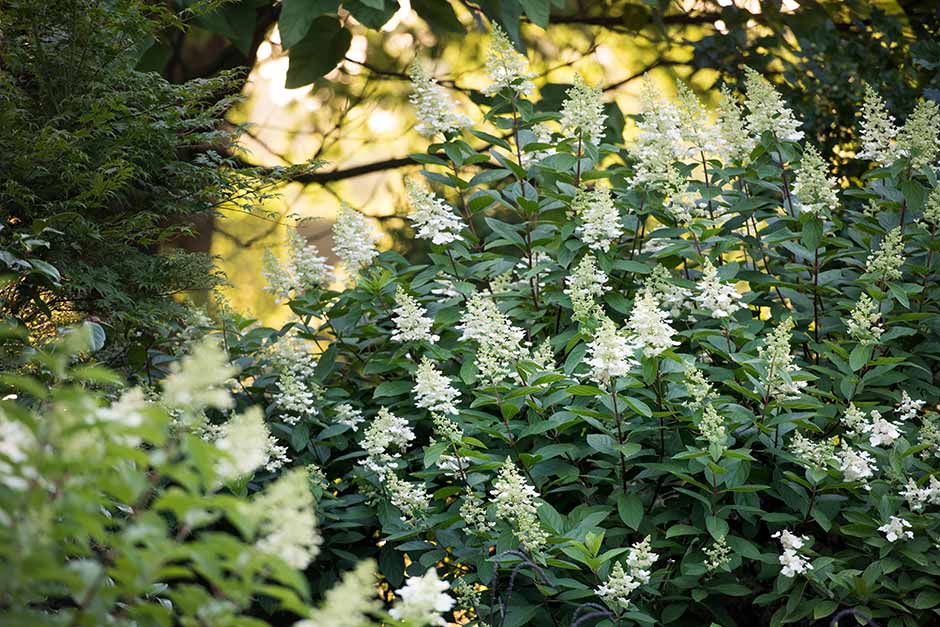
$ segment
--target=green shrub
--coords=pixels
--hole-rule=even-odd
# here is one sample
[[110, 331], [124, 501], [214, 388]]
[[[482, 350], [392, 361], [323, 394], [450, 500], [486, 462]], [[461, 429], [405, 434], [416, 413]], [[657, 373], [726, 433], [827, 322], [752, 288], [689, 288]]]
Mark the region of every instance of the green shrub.
[[112, 328], [109, 337], [115, 338], [140, 329], [154, 334], [175, 320], [188, 320], [186, 307], [175, 297], [209, 289], [222, 281], [209, 256], [166, 247], [173, 239], [193, 232], [192, 218], [212, 215], [222, 207], [253, 212], [283, 175], [283, 171], [238, 170], [232, 156], [239, 130], [225, 125], [224, 114], [240, 96], [241, 80], [237, 73], [225, 73], [210, 79], [172, 85], [157, 74], [134, 71], [144, 41], [177, 27], [217, 3], [199, 2], [179, 16], [169, 12], [160, 4], [137, 1], [60, 0], [46, 3], [11, 1], [0, 16], [0, 150], [6, 156], [0, 164], [0, 270], [3, 274], [2, 314], [47, 336], [55, 326], [94, 316]]
[[[559, 114], [526, 99], [524, 62], [499, 38], [486, 63], [495, 84], [485, 121], [467, 132], [443, 90], [417, 72], [418, 121], [438, 140], [414, 160], [426, 165], [422, 177], [451, 203], [411, 181], [411, 215], [417, 236], [431, 240], [431, 253], [418, 263], [374, 248], [368, 220], [346, 207], [333, 233], [350, 279], [348, 289], [336, 291], [316, 249], [294, 240], [288, 265], [266, 273], [298, 317], [278, 332], [241, 321], [226, 328], [226, 343], [243, 368], [244, 399], [265, 400], [270, 427], [297, 464], [318, 466], [329, 486], [318, 506], [325, 537], [313, 587], [323, 589], [360, 558], [375, 558], [390, 587], [435, 566], [454, 585], [460, 614], [482, 625], [597, 625], [810, 624], [849, 609], [892, 626], [936, 624], [940, 595], [937, 375], [940, 356], [936, 240], [940, 209], [935, 173], [940, 116], [936, 103], [923, 101], [898, 129], [873, 92], [865, 103], [859, 152], [871, 163], [863, 180], [835, 180], [779, 94], [759, 75], [747, 73], [744, 98], [726, 91], [719, 111], [709, 113], [687, 89], [669, 103], [646, 82], [638, 139], [626, 149], [596, 90], [577, 82]], [[463, 139], [464, 131], [491, 145], [481, 153]]]

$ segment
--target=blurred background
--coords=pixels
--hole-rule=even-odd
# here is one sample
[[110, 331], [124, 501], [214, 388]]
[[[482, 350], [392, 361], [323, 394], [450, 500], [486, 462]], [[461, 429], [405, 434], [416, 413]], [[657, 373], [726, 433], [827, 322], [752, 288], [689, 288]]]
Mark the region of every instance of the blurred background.
[[[747, 64], [775, 82], [803, 121], [806, 134], [836, 165], [838, 176], [853, 177], [854, 129], [865, 81], [882, 93], [893, 113], [902, 119], [920, 96], [940, 100], [940, 4], [936, 0], [799, 2], [795, 0], [352, 0], [240, 0], [219, 3], [214, 13], [194, 18], [185, 33], [173, 33], [145, 45], [140, 65], [177, 82], [212, 75], [224, 69], [243, 68], [242, 101], [228, 112], [230, 123], [244, 127], [241, 153], [235, 156], [246, 163], [273, 167], [323, 160], [322, 167], [283, 186], [277, 198], [251, 214], [230, 210], [196, 225], [197, 235], [177, 243], [188, 250], [212, 252], [230, 282], [222, 291], [234, 309], [272, 325], [285, 321], [290, 313], [262, 289], [261, 260], [266, 246], [281, 255], [286, 225], [292, 225], [330, 257], [332, 217], [342, 200], [374, 218], [384, 237], [379, 245], [412, 254], [403, 195], [403, 178], [420, 169], [407, 156], [426, 149], [428, 142], [415, 131], [407, 69], [416, 58], [423, 58], [472, 119], [481, 119], [487, 99], [478, 91], [486, 84], [484, 65], [490, 25], [498, 22], [529, 59], [542, 109], [556, 110], [575, 72], [604, 89], [610, 104], [611, 125], [629, 139], [637, 111], [640, 80], [648, 71], [666, 95], [673, 93], [676, 80], [684, 81], [714, 105], [719, 84], [734, 86]], [[812, 112], [826, 112], [824, 126]]]

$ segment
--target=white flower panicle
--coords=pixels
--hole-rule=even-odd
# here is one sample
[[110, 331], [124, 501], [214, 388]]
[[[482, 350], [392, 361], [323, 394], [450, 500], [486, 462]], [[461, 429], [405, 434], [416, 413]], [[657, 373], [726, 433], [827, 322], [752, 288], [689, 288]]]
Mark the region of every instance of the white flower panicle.
[[602, 186], [596, 186], [590, 189], [579, 189], [571, 203], [571, 208], [581, 221], [576, 230], [579, 237], [591, 250], [607, 251], [612, 243], [620, 237], [623, 231], [623, 227], [620, 214], [615, 205], [609, 188]]
[[487, 520], [486, 507], [481, 498], [476, 495], [468, 488], [460, 508], [459, 514], [465, 525], [468, 532], [475, 535], [481, 536], [485, 536], [492, 532], [495, 528], [495, 523], [491, 521]]
[[691, 308], [693, 300], [693, 295], [691, 290], [673, 282], [673, 278], [669, 270], [658, 264], [643, 283], [643, 288], [652, 292], [657, 299], [661, 308], [665, 309], [674, 318], [678, 318], [687, 310]]
[[256, 497], [251, 506], [252, 511], [258, 522], [257, 548], [263, 552], [279, 557], [291, 567], [302, 570], [317, 556], [322, 539], [317, 531], [317, 521], [314, 509], [314, 501], [306, 471], [302, 469], [295, 469], [283, 475]]
[[599, 87], [592, 87], [586, 84], [580, 75], [576, 75], [572, 87], [567, 90], [567, 98], [562, 104], [560, 124], [563, 132], [570, 137], [577, 137], [579, 132], [583, 141], [598, 143], [603, 138], [606, 116], [603, 112], [602, 91]]
[[456, 415], [458, 411], [454, 404], [461, 393], [453, 387], [450, 379], [437, 369], [428, 357], [424, 356], [418, 366], [416, 372], [416, 384], [414, 388], [416, 399], [415, 403], [417, 407], [441, 414], [452, 414]]
[[802, 388], [808, 385], [806, 381], [793, 380], [792, 376], [800, 371], [799, 367], [794, 363], [790, 352], [791, 332], [795, 325], [792, 318], [787, 318], [776, 326], [765, 339], [763, 345], [758, 348], [758, 354], [764, 363], [766, 371], [766, 379], [762, 382], [768, 397], [780, 400], [794, 399], [800, 396]]
[[879, 411], [875, 410], [871, 412], [871, 419], [867, 426], [866, 432], [869, 437], [869, 442], [871, 446], [876, 447], [893, 445], [897, 439], [901, 437], [900, 425], [890, 421], [883, 417]]
[[790, 440], [788, 449], [804, 466], [816, 470], [824, 470], [836, 459], [835, 452], [835, 445], [832, 440], [814, 441], [807, 438], [797, 430]]
[[516, 362], [527, 357], [527, 351], [521, 344], [525, 336], [525, 331], [515, 326], [507, 315], [502, 312], [492, 298], [481, 292], [476, 292], [469, 299], [458, 327], [462, 332], [461, 341], [476, 341], [479, 345], [475, 362], [484, 384], [495, 385], [508, 378], [515, 380], [519, 378], [513, 367]]
[[230, 364], [226, 354], [217, 341], [208, 336], [192, 348], [191, 353], [171, 366], [171, 373], [164, 379], [162, 401], [168, 408], [183, 411], [182, 420], [188, 425], [197, 418], [197, 414], [206, 408], [229, 409], [235, 404], [227, 385], [228, 381], [237, 374], [238, 369]]
[[450, 611], [456, 602], [446, 591], [451, 587], [448, 582], [440, 580], [435, 569], [431, 568], [422, 577], [408, 577], [404, 587], [396, 590], [397, 601], [389, 613], [394, 619], [415, 625], [431, 625], [437, 627], [446, 627], [448, 623], [441, 614]]
[[748, 132], [743, 110], [738, 101], [726, 86], [722, 86], [718, 109], [718, 115], [717, 124], [722, 142], [719, 156], [722, 162], [727, 164], [738, 163], [744, 160], [752, 151], [755, 142]]
[[733, 556], [733, 552], [727, 542], [724, 536], [703, 549], [706, 559], [704, 563], [706, 568], [710, 573], [724, 568], [729, 564]]
[[681, 178], [674, 164], [684, 156], [683, 142], [679, 112], [674, 104], [661, 98], [650, 77], [645, 75], [641, 89], [642, 108], [641, 117], [637, 124], [639, 131], [636, 141], [630, 151], [636, 162], [632, 184], [656, 190], [676, 189]]
[[606, 386], [615, 378], [626, 375], [637, 362], [632, 356], [636, 348], [625, 335], [617, 329], [613, 321], [605, 317], [596, 331], [592, 340], [588, 345], [589, 355], [585, 362], [591, 367], [591, 378], [601, 386]]
[[835, 178], [828, 176], [828, 167], [816, 148], [807, 143], [805, 147], [799, 170], [797, 171], [792, 193], [799, 202], [799, 209], [804, 212], [818, 215], [826, 210], [833, 211], [837, 209], [839, 202], [837, 194], [838, 184]]
[[529, 552], [539, 552], [547, 539], [547, 534], [541, 527], [537, 517], [538, 506], [536, 500], [540, 495], [525, 479], [519, 472], [511, 459], [507, 458], [500, 470], [490, 493], [495, 504], [497, 518], [509, 524], [521, 545]]
[[384, 478], [389, 476], [394, 469], [395, 461], [401, 457], [401, 453], [416, 436], [407, 421], [393, 414], [387, 408], [381, 407], [374, 419], [365, 429], [361, 445], [367, 453], [367, 458], [359, 463]]
[[419, 122], [416, 128], [418, 132], [426, 137], [430, 138], [437, 134], [448, 135], [459, 131], [463, 128], [471, 125], [471, 120], [466, 116], [457, 112], [456, 106], [444, 88], [437, 83], [425, 65], [419, 61], [415, 61], [409, 69], [413, 90], [409, 100], [416, 110], [416, 116]]
[[846, 481], [855, 482], [863, 482], [865, 491], [871, 489], [867, 483], [867, 479], [871, 478], [877, 468], [873, 457], [865, 451], [853, 449], [843, 442], [843, 446], [837, 454], [841, 472], [842, 471]]
[[880, 249], [870, 254], [866, 262], [866, 273], [872, 275], [880, 280], [891, 281], [900, 279], [902, 275], [902, 267], [905, 261], [903, 256], [904, 250], [903, 234], [900, 226], [891, 230], [882, 241]]
[[565, 280], [567, 287], [564, 292], [571, 300], [573, 311], [573, 319], [583, 321], [599, 317], [603, 312], [602, 307], [596, 303], [596, 299], [601, 298], [608, 291], [605, 286], [608, 279], [607, 275], [597, 267], [595, 257], [589, 253], [582, 257], [575, 269]]
[[746, 119], [751, 134], [758, 140], [764, 132], [770, 132], [780, 141], [796, 142], [803, 138], [804, 133], [798, 129], [802, 125], [794, 116], [792, 111], [786, 105], [784, 100], [767, 79], [751, 68], [745, 67], [745, 83], [746, 105], [748, 112]]
[[282, 265], [269, 249], [265, 249], [262, 273], [268, 284], [264, 289], [273, 293], [278, 303], [285, 301], [309, 289], [327, 287], [333, 278], [333, 267], [326, 263], [326, 258], [320, 255], [316, 246], [308, 243], [295, 229], [288, 229], [287, 260]]
[[850, 403], [843, 416], [841, 422], [846, 426], [846, 435], [853, 438], [859, 437], [868, 431], [868, 422], [864, 412], [857, 408], [854, 403]]
[[378, 597], [377, 574], [376, 565], [373, 560], [361, 560], [354, 569], [345, 573], [339, 583], [326, 592], [324, 600], [320, 607], [313, 609], [308, 619], [295, 623], [294, 627], [363, 627], [372, 624], [371, 615], [381, 609], [381, 603]]
[[724, 419], [710, 403], [704, 407], [703, 416], [699, 424], [699, 430], [702, 436], [708, 443], [710, 447], [720, 451], [725, 450], [727, 443], [727, 432]]
[[718, 319], [730, 317], [739, 310], [743, 308], [741, 301], [742, 296], [737, 290], [733, 284], [723, 282], [718, 275], [718, 271], [707, 257], [703, 264], [702, 276], [697, 286], [698, 294], [694, 297], [702, 309], [709, 312], [712, 317]]
[[898, 540], [913, 539], [913, 533], [910, 529], [912, 525], [908, 520], [892, 515], [887, 523], [877, 529], [885, 534], [885, 538], [890, 542], [897, 542]]
[[850, 313], [850, 317], [846, 324], [848, 334], [861, 344], [870, 345], [877, 343], [884, 331], [880, 323], [881, 317], [878, 304], [864, 292], [860, 294], [856, 304]]
[[638, 588], [650, 582], [651, 576], [650, 569], [659, 557], [651, 550], [650, 537], [647, 537], [631, 546], [626, 559], [626, 568], [619, 562], [615, 562], [606, 581], [600, 586], [594, 590], [612, 610], [618, 611], [629, 609], [631, 605], [630, 596]]
[[719, 127], [712, 123], [710, 115], [702, 103], [692, 90], [684, 83], [680, 81], [677, 86], [678, 90], [679, 111], [681, 131], [684, 141], [690, 144], [690, 154], [697, 162], [703, 156], [717, 156], [724, 153], [724, 139]]
[[213, 444], [225, 454], [219, 461], [216, 468], [217, 473], [223, 482], [233, 481], [249, 475], [261, 466], [271, 465], [268, 470], [277, 470], [285, 463], [287, 451], [286, 447], [278, 445], [265, 423], [262, 410], [258, 407], [251, 407], [243, 413], [236, 415], [220, 427], [219, 436]]
[[442, 200], [424, 188], [412, 179], [406, 179], [406, 187], [412, 211], [409, 217], [416, 229], [416, 236], [420, 239], [429, 239], [435, 244], [448, 244], [461, 238], [460, 233], [464, 226], [463, 221], [451, 211], [450, 207]]
[[781, 574], [786, 577], [791, 578], [804, 573], [814, 568], [808, 559], [799, 552], [809, 540], [806, 536], [798, 536], [786, 530], [773, 533], [772, 537], [779, 538], [784, 552], [779, 556], [779, 561], [782, 567]]
[[901, 400], [897, 409], [898, 417], [900, 421], [908, 421], [913, 420], [925, 405], [925, 401], [912, 399], [906, 390], [901, 393], [902, 395]]
[[905, 487], [899, 494], [907, 500], [911, 511], [916, 512], [922, 512], [927, 504], [936, 505], [940, 505], [940, 480], [935, 476], [930, 476], [928, 484], [923, 487], [919, 487], [913, 478], [909, 478]]
[[899, 157], [896, 141], [898, 130], [894, 117], [889, 113], [882, 98], [867, 82], [864, 86], [865, 92], [861, 115], [862, 119], [860, 132], [861, 150], [857, 153], [856, 158], [872, 160], [881, 166], [889, 166]]
[[400, 510], [402, 514], [401, 520], [404, 522], [413, 523], [424, 516], [430, 506], [430, 498], [423, 484], [410, 483], [401, 479], [393, 473], [390, 473], [382, 479], [388, 492], [391, 504]]
[[631, 338], [636, 346], [642, 347], [645, 357], [654, 357], [680, 343], [673, 339], [676, 333], [675, 329], [671, 326], [669, 314], [660, 308], [656, 298], [649, 289], [645, 289], [642, 294], [635, 301], [626, 325], [627, 329], [631, 332]]
[[920, 453], [921, 458], [927, 460], [936, 457], [940, 458], [940, 426], [936, 419], [936, 414], [928, 414], [922, 418], [920, 428], [918, 434], [918, 445], [926, 447]]
[[923, 220], [931, 226], [931, 232], [935, 234], [937, 226], [940, 226], [940, 184], [932, 189], [925, 204], [922, 216]]
[[418, 342], [425, 341], [433, 345], [439, 340], [439, 336], [431, 331], [435, 320], [428, 316], [425, 308], [423, 307], [399, 285], [396, 290], [396, 306], [393, 310], [395, 315], [394, 322], [396, 329], [390, 339], [399, 342]]
[[342, 260], [349, 275], [355, 276], [363, 269], [371, 264], [373, 260], [379, 253], [375, 246], [375, 235], [373, 226], [365, 216], [346, 204], [342, 203], [336, 217], [336, 221], [333, 227], [334, 252]]
[[505, 89], [509, 89], [519, 95], [528, 96], [534, 89], [534, 85], [530, 79], [534, 77], [534, 73], [529, 72], [527, 59], [516, 50], [506, 34], [498, 25], [493, 24], [491, 40], [486, 59], [486, 70], [491, 82], [482, 92], [491, 97]]
[[685, 372], [685, 384], [689, 395], [693, 398], [692, 402], [688, 403], [691, 409], [696, 410], [702, 408], [719, 397], [713, 386], [706, 378], [703, 372], [694, 366], [689, 366]]
[[936, 141], [940, 133], [940, 105], [933, 101], [927, 100], [920, 100], [898, 134], [897, 143], [901, 155], [909, 159], [912, 170], [919, 170], [925, 166], [933, 164], [940, 153], [940, 142]]
[[350, 403], [340, 403], [334, 408], [335, 414], [335, 423], [348, 426], [353, 432], [358, 431], [358, 426], [365, 420], [361, 410], [354, 408]]

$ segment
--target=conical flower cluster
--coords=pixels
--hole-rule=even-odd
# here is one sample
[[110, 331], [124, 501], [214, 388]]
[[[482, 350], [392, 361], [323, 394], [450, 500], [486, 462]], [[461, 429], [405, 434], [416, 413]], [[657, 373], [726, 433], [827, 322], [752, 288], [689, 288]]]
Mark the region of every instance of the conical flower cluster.
[[409, 217], [416, 229], [416, 237], [430, 240], [435, 244], [447, 244], [461, 238], [460, 233], [464, 226], [463, 221], [451, 211], [450, 207], [442, 200], [410, 178], [406, 182], [406, 187], [412, 211]]
[[409, 98], [410, 102], [416, 108], [416, 116], [420, 122], [415, 129], [423, 135], [430, 138], [437, 134], [447, 135], [458, 131], [472, 123], [468, 117], [457, 112], [455, 103], [451, 100], [445, 89], [437, 83], [422, 62], [416, 61], [409, 69], [413, 91]]
[[801, 140], [805, 134], [798, 128], [802, 125], [794, 116], [792, 110], [787, 107], [784, 100], [767, 79], [751, 68], [745, 67], [745, 86], [747, 114], [746, 118], [749, 130], [754, 137], [759, 139], [763, 133], [769, 132], [775, 136], [778, 141], [786, 141], [795, 142]]
[[509, 89], [519, 95], [528, 95], [534, 90], [534, 85], [530, 79], [535, 75], [529, 71], [527, 59], [516, 50], [506, 34], [498, 25], [493, 24], [491, 40], [486, 59], [486, 70], [491, 83], [482, 91], [491, 97], [505, 89]]
[[336, 221], [333, 228], [334, 252], [344, 262], [346, 270], [349, 275], [354, 276], [362, 269], [368, 266], [379, 253], [375, 246], [374, 229], [365, 216], [351, 207], [343, 203], [337, 213]]
[[606, 118], [603, 112], [602, 92], [600, 88], [588, 86], [580, 75], [576, 75], [573, 86], [567, 90], [567, 97], [562, 106], [560, 123], [563, 132], [570, 137], [577, 137], [579, 132], [584, 142], [598, 143], [603, 137]]

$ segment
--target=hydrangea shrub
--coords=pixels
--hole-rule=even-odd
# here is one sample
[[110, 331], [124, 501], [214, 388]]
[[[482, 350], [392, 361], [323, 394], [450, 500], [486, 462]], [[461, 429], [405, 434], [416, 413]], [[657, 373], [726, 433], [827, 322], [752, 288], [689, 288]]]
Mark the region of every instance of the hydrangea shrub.
[[[489, 113], [471, 127], [422, 65], [413, 71], [420, 131], [435, 142], [420, 156], [422, 180], [408, 181], [410, 220], [431, 251], [417, 263], [375, 248], [371, 225], [355, 210], [345, 207], [333, 235], [348, 278], [342, 291], [329, 290], [331, 276], [298, 268], [304, 256], [293, 256], [289, 303], [298, 318], [279, 331], [252, 327], [229, 331], [231, 347], [242, 359], [247, 396], [265, 398], [271, 431], [288, 443], [294, 463], [317, 466], [329, 486], [320, 504], [324, 535], [322, 586], [362, 557], [374, 557], [390, 588], [433, 568], [455, 589], [456, 605], [435, 610], [475, 625], [596, 625], [809, 624], [849, 613], [893, 626], [933, 624], [940, 606], [938, 361], [940, 357], [936, 228], [940, 221], [940, 191], [936, 178], [940, 108], [926, 99], [899, 125], [871, 89], [859, 117], [857, 156], [872, 163], [862, 180], [837, 180], [770, 82], [748, 69], [737, 92], [724, 87], [716, 112], [681, 84], [674, 102], [645, 80], [636, 139], [625, 147], [598, 90], [576, 80], [559, 112], [540, 109], [525, 62], [497, 31], [486, 66], [493, 80]], [[285, 275], [272, 268], [281, 294]], [[487, 144], [476, 150], [468, 135]]]

